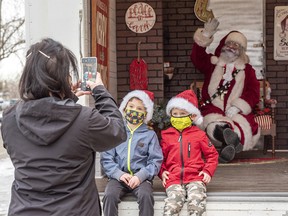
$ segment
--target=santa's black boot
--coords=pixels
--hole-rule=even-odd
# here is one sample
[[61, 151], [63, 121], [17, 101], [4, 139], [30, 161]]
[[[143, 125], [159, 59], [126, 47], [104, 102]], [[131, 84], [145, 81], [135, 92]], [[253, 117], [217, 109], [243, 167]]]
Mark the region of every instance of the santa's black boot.
[[223, 143], [224, 145], [225, 141], [223, 133], [225, 129], [230, 128], [228, 124], [223, 124], [225, 125], [216, 125], [214, 131], [213, 130], [213, 135], [214, 139], [215, 139]]
[[227, 163], [233, 160], [235, 156], [236, 153], [235, 148], [233, 145], [226, 145], [220, 152], [218, 160], [221, 163]]
[[220, 151], [219, 159], [218, 159], [220, 163], [226, 163], [234, 159], [236, 152], [234, 145], [227, 145], [229, 144], [225, 141], [231, 141], [229, 140], [228, 139], [229, 135], [226, 131], [225, 137], [224, 135], [224, 131], [228, 130], [227, 129], [231, 130], [228, 124], [223, 124], [225, 125], [216, 125], [214, 131], [213, 130], [213, 135], [214, 139], [218, 140], [218, 141], [222, 142], [222, 147]]
[[243, 145], [240, 142], [240, 140], [238, 136], [232, 129], [228, 128], [226, 128], [225, 130], [224, 128], [223, 135], [225, 142], [228, 146], [230, 145], [234, 146], [235, 150], [236, 153], [240, 153], [243, 149]]
[[219, 162], [226, 163], [234, 159], [236, 153], [240, 153], [243, 149], [243, 145], [240, 142], [240, 140], [237, 134], [230, 128], [227, 128], [223, 130], [223, 137], [225, 142], [227, 146], [226, 146], [221, 150], [219, 158]]

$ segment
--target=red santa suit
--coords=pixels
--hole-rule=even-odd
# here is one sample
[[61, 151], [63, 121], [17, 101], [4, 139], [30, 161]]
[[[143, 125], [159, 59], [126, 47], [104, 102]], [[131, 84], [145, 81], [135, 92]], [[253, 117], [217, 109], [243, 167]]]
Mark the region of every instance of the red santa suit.
[[[258, 129], [258, 125], [254, 120], [253, 114], [251, 113], [253, 108], [259, 101], [259, 83], [256, 78], [255, 71], [248, 62], [249, 60], [245, 53], [235, 60], [232, 65], [232, 70], [231, 67], [229, 75], [227, 71], [228, 68], [227, 59], [221, 57], [221, 51], [226, 41], [228, 36], [234, 41], [243, 46], [246, 51], [247, 39], [240, 32], [231, 32], [223, 38], [215, 51], [215, 55], [205, 53], [206, 47], [212, 42], [213, 38], [205, 38], [201, 33], [201, 29], [198, 29], [195, 33], [194, 38], [195, 44], [194, 42], [191, 55], [191, 59], [196, 69], [203, 73], [205, 77], [202, 92], [202, 100], [204, 104], [200, 109], [204, 118], [203, 123], [203, 127], [212, 141], [217, 144], [218, 140], [214, 139], [213, 134], [216, 125], [226, 123], [229, 125], [238, 136], [242, 145], [243, 145], [243, 151], [252, 149], [256, 144], [260, 135], [260, 130]], [[236, 107], [241, 111], [230, 118], [224, 113], [232, 106]], [[221, 92], [216, 89], [223, 84], [229, 80], [229, 84], [226, 84], [227, 89]]]

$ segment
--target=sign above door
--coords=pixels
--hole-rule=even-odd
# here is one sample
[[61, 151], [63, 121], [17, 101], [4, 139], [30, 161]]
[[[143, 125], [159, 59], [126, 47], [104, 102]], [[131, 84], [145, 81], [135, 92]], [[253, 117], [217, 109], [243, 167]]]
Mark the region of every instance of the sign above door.
[[156, 19], [156, 15], [154, 10], [149, 4], [142, 2], [132, 4], [126, 11], [125, 18], [126, 24], [130, 30], [136, 33], [145, 33], [152, 29], [155, 23]]

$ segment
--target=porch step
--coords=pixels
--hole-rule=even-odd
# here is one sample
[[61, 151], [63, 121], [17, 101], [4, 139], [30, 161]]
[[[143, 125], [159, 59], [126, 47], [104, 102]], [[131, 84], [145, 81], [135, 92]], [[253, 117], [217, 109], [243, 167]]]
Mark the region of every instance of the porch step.
[[[288, 192], [247, 192], [208, 192], [207, 205], [207, 216], [251, 216], [288, 216]], [[134, 216], [138, 215], [138, 205], [135, 198], [131, 195], [129, 195], [124, 197], [119, 205], [119, 216], [127, 216], [129, 215]], [[154, 196], [155, 202], [154, 208], [155, 216], [162, 216], [163, 214], [164, 200], [167, 195], [163, 192], [153, 192]], [[187, 205], [185, 204], [179, 216], [187, 216]], [[103, 196], [103, 192], [101, 192], [100, 195], [101, 201]]]

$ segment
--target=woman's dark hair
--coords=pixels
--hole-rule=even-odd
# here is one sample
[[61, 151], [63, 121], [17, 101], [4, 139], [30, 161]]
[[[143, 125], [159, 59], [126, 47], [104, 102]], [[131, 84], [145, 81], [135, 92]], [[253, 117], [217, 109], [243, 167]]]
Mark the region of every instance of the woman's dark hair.
[[50, 38], [47, 38], [31, 46], [27, 52], [26, 59], [26, 63], [24, 67], [23, 72], [20, 79], [19, 85], [19, 89], [20, 97], [24, 100], [31, 100], [38, 99], [51, 96], [51, 95], [60, 98], [73, 98], [73, 94], [71, 90], [71, 80], [73, 75], [77, 81], [79, 77], [76, 57], [70, 50], [66, 48], [60, 43]]

